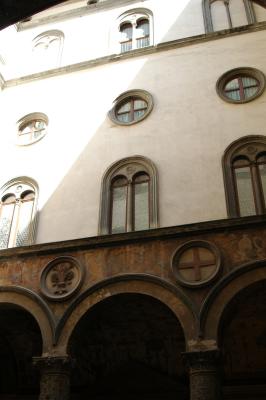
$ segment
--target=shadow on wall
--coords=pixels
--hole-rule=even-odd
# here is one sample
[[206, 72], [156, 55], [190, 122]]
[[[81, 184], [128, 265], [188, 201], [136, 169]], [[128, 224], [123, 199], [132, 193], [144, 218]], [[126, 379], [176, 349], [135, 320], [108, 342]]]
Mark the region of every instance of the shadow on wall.
[[[53, 87], [53, 102], [59, 105], [65, 92], [63, 80], [67, 78], [67, 88], [71, 101], [67, 101], [63, 109], [57, 113], [58, 128], [61, 134], [60, 151], [62, 162], [58, 160], [58, 147], [49, 151], [49, 174], [55, 177], [52, 190], [41, 206], [37, 242], [49, 242], [97, 235], [100, 200], [101, 181], [105, 171], [112, 163], [122, 158], [137, 155], [147, 157], [155, 163], [159, 176], [159, 211], [161, 226], [167, 226], [226, 217], [221, 164], [221, 148], [239, 136], [237, 132], [225, 132], [219, 127], [237, 123], [243, 120], [241, 107], [235, 110], [232, 123], [231, 115], [225, 118], [221, 125], [221, 114], [213, 112], [207, 119], [211, 126], [216, 127], [216, 135], [210, 136], [206, 129], [206, 114], [202, 110], [223, 106], [215, 91], [215, 85], [219, 74], [239, 63], [247, 64], [253, 58], [251, 53], [236, 49], [230, 60], [223, 56], [224, 67], [221, 63], [220, 54], [228, 48], [221, 40], [209, 42], [205, 52], [202, 51], [202, 44], [180, 48], [177, 53], [174, 49], [158, 53], [131, 58], [55, 79]], [[131, 126], [119, 126], [106, 117], [113, 100], [120, 94], [129, 89], [144, 89], [153, 95], [154, 107], [150, 115], [140, 122]], [[186, 8], [191, 6], [192, 0], [185, 7], [165, 34], [165, 38], [173, 27], [186, 14]], [[212, 198], [218, 198], [213, 210], [203, 207]], [[197, 169], [191, 170], [195, 160], [197, 158]], [[200, 76], [200, 80], [190, 78]], [[206, 148], [211, 149], [206, 156]], [[208, 165], [215, 165], [212, 170]], [[202, 186], [209, 189], [203, 191]], [[66, 156], [61, 156], [65, 150]], [[82, 138], [78, 143], [77, 137]]]

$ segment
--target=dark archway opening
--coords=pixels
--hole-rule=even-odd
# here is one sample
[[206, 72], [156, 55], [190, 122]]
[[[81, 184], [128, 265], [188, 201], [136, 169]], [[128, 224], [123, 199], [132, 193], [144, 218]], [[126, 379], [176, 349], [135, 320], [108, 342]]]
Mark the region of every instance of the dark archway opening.
[[181, 354], [185, 349], [185, 341], [183, 331], [179, 322], [171, 311], [159, 301], [149, 296], [137, 294], [119, 294], [111, 297], [96, 305], [83, 316], [74, 330], [69, 343], [69, 353], [76, 361], [76, 366], [72, 374], [72, 399], [85, 399], [89, 398], [93, 400], [152, 400], [188, 400], [188, 384], [182, 360]]
[[224, 399], [227, 400], [235, 399], [250, 400], [266, 399], [266, 282], [264, 281], [257, 284], [252, 285], [241, 292], [233, 299], [227, 307], [222, 318], [219, 335], [220, 343], [220, 347], [222, 351], [223, 381], [224, 383]]
[[36, 321], [31, 314], [20, 307], [8, 304], [1, 304], [0, 307], [0, 399], [7, 400], [38, 399], [39, 387], [39, 381], [38, 372], [32, 367], [32, 357], [41, 355], [42, 351], [42, 341], [40, 329]]

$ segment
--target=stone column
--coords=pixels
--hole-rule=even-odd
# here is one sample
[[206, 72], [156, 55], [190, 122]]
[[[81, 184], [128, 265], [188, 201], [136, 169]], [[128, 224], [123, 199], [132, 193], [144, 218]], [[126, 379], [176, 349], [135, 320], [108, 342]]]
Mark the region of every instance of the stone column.
[[49, 356], [45, 357], [33, 357], [33, 364], [39, 369], [40, 373], [40, 393], [39, 400], [69, 400], [70, 392], [70, 375], [71, 361], [70, 357], [66, 356]]
[[202, 351], [197, 351], [187, 352], [183, 354], [189, 369], [190, 377], [190, 400], [221, 400], [221, 391], [220, 378], [218, 364], [219, 358], [219, 354], [218, 350], [206, 350]]

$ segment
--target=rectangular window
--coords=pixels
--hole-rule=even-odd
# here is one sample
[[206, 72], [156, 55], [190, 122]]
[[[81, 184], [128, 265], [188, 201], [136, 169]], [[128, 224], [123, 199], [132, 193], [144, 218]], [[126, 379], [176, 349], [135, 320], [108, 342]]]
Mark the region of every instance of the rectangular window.
[[134, 229], [135, 231], [149, 229], [149, 182], [142, 182], [144, 183], [139, 183], [134, 185]]
[[110, 233], [121, 233], [126, 232], [126, 219], [127, 197], [127, 186], [124, 186], [120, 187], [113, 187], [112, 192], [112, 232]]
[[18, 219], [18, 223], [16, 237], [16, 242], [15, 246], [22, 246], [29, 242], [29, 225], [32, 220], [33, 205], [33, 201], [27, 201], [21, 203], [20, 206]]
[[263, 189], [264, 205], [266, 202], [266, 164], [260, 164], [259, 166], [259, 170], [261, 179], [262, 189]]
[[9, 243], [10, 232], [13, 219], [15, 204], [16, 203], [10, 203], [12, 204], [8, 204], [2, 205], [0, 223], [0, 249], [4, 249], [8, 247]]
[[235, 173], [237, 186], [238, 198], [239, 204], [240, 216], [248, 216], [256, 214], [252, 184], [250, 167], [239, 168], [235, 169]]

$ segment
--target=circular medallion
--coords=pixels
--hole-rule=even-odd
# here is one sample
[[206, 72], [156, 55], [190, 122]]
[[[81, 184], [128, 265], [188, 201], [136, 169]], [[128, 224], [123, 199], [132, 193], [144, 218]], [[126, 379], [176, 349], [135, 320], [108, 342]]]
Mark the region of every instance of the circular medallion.
[[208, 284], [216, 278], [220, 270], [221, 262], [221, 256], [216, 246], [206, 241], [190, 241], [178, 248], [175, 253], [172, 260], [172, 266], [174, 274], [179, 283], [185, 286], [194, 287], [200, 287]]
[[46, 265], [41, 274], [41, 290], [44, 295], [51, 300], [59, 301], [64, 300], [72, 296], [80, 287], [82, 283], [84, 275], [84, 268], [75, 258], [68, 256], [60, 257], [53, 260]]

